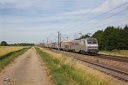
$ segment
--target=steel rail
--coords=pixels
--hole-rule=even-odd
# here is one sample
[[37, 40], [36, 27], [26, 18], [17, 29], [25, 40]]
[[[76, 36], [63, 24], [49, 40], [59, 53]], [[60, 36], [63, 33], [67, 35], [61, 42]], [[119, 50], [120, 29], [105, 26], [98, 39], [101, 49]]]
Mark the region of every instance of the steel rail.
[[[71, 57], [86, 63], [90, 64], [92, 64], [88, 66], [99, 70], [106, 73], [118, 78], [125, 81], [128, 81], [128, 72], [127, 72], [117, 69], [104, 65], [96, 63], [93, 62], [88, 60], [82, 59], [78, 57], [74, 57], [74, 56], [68, 54], [68, 55], [65, 56], [70, 57]], [[92, 65], [93, 65], [93, 66], [92, 67]], [[96, 67], [95, 68], [95, 66], [96, 66]]]
[[[124, 81], [128, 82], [128, 72], [111, 67], [102, 64], [97, 63], [87, 60], [81, 58], [82, 58], [78, 57], [78, 55], [75, 56], [71, 54], [69, 51], [68, 53], [70, 53], [70, 54], [66, 54], [66, 52], [62, 52], [63, 54], [66, 55], [67, 57], [71, 57], [82, 62], [82, 63], [88, 63], [88, 64], [86, 64], [88, 66], [92, 68], [96, 69], [102, 72], [106, 73], [112, 76], [113, 76]], [[60, 53], [60, 51], [55, 51], [55, 50], [52, 50], [53, 52]], [[116, 56], [116, 58], [113, 58], [113, 59], [115, 59], [120, 56]], [[106, 56], [109, 56], [109, 55], [106, 55]], [[124, 57], [121, 57], [121, 58], [124, 58]], [[109, 59], [109, 58], [106, 58]], [[96, 57], [98, 57], [96, 56]], [[112, 57], [112, 56], [111, 56]], [[115, 57], [115, 56], [114, 56]], [[112, 59], [112, 58], [111, 58]]]
[[116, 61], [128, 63], [128, 57], [121, 56], [109, 55], [104, 54], [100, 54], [97, 56], [96, 57], [107, 59]]

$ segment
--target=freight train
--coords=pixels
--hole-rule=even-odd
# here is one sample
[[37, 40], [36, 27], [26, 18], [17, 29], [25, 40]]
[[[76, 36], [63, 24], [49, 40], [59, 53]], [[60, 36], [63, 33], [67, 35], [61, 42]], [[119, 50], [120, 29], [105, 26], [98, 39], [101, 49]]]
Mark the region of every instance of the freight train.
[[66, 41], [61, 41], [59, 44], [58, 42], [50, 43], [46, 46], [49, 48], [58, 49], [59, 48], [61, 50], [67, 51], [78, 52], [84, 54], [98, 54], [98, 42], [96, 38], [92, 38], [91, 37], [87, 38], [78, 40]]

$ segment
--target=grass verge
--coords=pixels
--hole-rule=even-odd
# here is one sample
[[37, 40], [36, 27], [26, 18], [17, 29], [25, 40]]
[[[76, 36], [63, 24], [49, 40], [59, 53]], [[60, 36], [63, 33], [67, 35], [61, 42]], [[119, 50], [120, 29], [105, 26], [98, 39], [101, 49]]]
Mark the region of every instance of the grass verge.
[[107, 85], [107, 83], [102, 81], [96, 77], [93, 76], [89, 74], [86, 74], [83, 70], [79, 69], [75, 66], [75, 61], [74, 59], [68, 60], [67, 59], [67, 58], [63, 56], [59, 58], [55, 57], [51, 55], [46, 52], [45, 52], [38, 48], [36, 48], [37, 51], [39, 55], [40, 55], [48, 69], [49, 69], [49, 75], [53, 81], [53, 83], [54, 81], [56, 85]]
[[12, 61], [18, 56], [22, 54], [29, 49], [31, 48], [29, 46], [28, 48], [24, 48], [17, 51], [14, 51], [7, 54], [1, 57], [0, 62], [0, 71], [7, 65]]

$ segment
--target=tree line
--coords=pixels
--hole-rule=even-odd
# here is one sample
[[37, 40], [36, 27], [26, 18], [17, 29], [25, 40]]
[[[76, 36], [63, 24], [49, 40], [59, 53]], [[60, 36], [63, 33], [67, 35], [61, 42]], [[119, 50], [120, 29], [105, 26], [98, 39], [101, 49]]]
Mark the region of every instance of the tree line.
[[0, 44], [0, 46], [34, 46], [34, 43], [21, 43], [9, 44], [5, 41], [2, 41]]
[[126, 24], [126, 26], [122, 28], [120, 27], [116, 27], [110, 26], [108, 27], [104, 30], [99, 30], [92, 35], [92, 37], [96, 38], [98, 41], [99, 45], [99, 49], [102, 50], [106, 50], [110, 51], [115, 49], [120, 50], [128, 50], [128, 27]]

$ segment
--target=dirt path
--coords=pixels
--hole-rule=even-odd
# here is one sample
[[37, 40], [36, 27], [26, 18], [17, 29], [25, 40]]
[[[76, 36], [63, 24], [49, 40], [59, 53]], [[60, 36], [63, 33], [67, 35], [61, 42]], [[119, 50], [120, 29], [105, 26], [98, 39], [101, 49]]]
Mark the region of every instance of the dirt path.
[[44, 71], [45, 67], [43, 66], [42, 66], [39, 58], [36, 53], [35, 49], [33, 48], [32, 48], [27, 51], [27, 52], [20, 56], [16, 59], [8, 66], [0, 73], [0, 85], [51, 85], [53, 84], [49, 81], [49, 77], [48, 79], [45, 69]]

